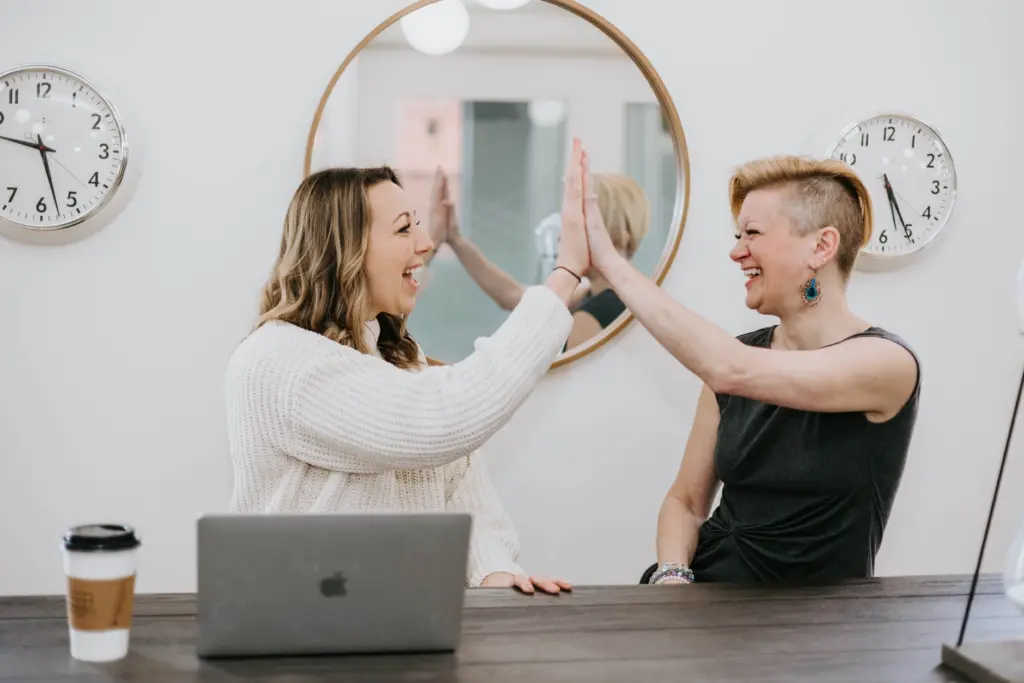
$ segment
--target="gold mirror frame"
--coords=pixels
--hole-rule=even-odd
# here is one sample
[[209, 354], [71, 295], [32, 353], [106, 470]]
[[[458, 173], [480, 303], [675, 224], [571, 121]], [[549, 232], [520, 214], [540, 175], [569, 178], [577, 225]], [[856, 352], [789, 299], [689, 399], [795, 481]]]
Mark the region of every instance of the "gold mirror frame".
[[[677, 111], [668, 90], [648, 59], [624, 33], [599, 14], [573, 0], [537, 0], [559, 7], [576, 15], [598, 28], [624, 51], [639, 69], [655, 93], [670, 128], [677, 164], [677, 186], [675, 215], [679, 213], [679, 222], [670, 234], [668, 248], [664, 251], [652, 277], [656, 284], [661, 285], [679, 249], [689, 209], [690, 189], [689, 161], [684, 131]], [[375, 38], [406, 15], [439, 0], [417, 0], [411, 4], [387, 18], [365, 37], [351, 50], [333, 76], [320, 100], [308, 135], [304, 165], [304, 177], [310, 175], [315, 138], [325, 107], [339, 79], [352, 60]], [[564, 353], [551, 364], [553, 369], [588, 355], [608, 342], [628, 326], [634, 317], [628, 310], [596, 336]], [[428, 357], [430, 365], [447, 364]], [[684, 185], [679, 192], [679, 182]], [[680, 213], [680, 197], [682, 204]]]

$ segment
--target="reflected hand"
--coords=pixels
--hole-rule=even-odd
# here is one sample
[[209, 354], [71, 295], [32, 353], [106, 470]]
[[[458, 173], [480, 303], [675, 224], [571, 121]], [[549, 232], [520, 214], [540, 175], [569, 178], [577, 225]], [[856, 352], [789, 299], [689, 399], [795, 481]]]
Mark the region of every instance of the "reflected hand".
[[622, 257], [611, 239], [598, 206], [596, 193], [590, 172], [588, 155], [583, 151], [581, 163], [583, 182], [585, 223], [587, 237], [590, 247], [591, 260], [596, 268], [600, 271]]
[[581, 277], [589, 271], [591, 264], [591, 255], [587, 237], [583, 204], [584, 192], [583, 182], [582, 147], [578, 138], [574, 138], [570, 161], [568, 165], [564, 185], [558, 260], [556, 265], [564, 267]]
[[557, 594], [563, 591], [572, 591], [572, 584], [559, 579], [549, 579], [537, 576], [516, 575], [506, 572], [496, 572], [487, 576], [481, 583], [481, 587], [514, 587], [526, 594], [534, 594], [535, 588], [547, 593]]
[[434, 182], [431, 190], [428, 217], [428, 234], [436, 250], [443, 242], [447, 241], [447, 232], [448, 214], [445, 203], [448, 198], [448, 178], [439, 166], [434, 176]]

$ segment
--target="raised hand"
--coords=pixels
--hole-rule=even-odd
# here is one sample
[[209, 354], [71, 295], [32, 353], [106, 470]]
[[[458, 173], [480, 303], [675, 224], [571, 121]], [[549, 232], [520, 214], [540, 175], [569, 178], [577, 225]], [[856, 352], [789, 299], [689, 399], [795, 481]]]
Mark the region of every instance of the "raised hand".
[[563, 267], [581, 277], [591, 268], [591, 256], [587, 238], [584, 212], [583, 159], [582, 146], [578, 138], [574, 138], [570, 160], [567, 169], [564, 185], [559, 252], [557, 266]]
[[586, 233], [589, 245], [591, 262], [597, 270], [601, 270], [622, 257], [614, 245], [607, 230], [598, 206], [596, 193], [590, 173], [589, 158], [585, 151], [581, 151], [581, 170], [584, 201], [583, 206]]
[[428, 213], [428, 234], [436, 249], [448, 239], [448, 224], [451, 211], [448, 190], [448, 180], [440, 166], [435, 174], [430, 196], [430, 203]]

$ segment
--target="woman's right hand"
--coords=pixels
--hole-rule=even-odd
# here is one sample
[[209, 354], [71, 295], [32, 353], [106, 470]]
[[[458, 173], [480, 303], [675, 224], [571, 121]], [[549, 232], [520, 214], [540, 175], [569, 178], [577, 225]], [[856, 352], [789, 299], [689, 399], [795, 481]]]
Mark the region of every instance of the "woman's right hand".
[[561, 230], [557, 265], [565, 268], [581, 278], [589, 271], [591, 264], [591, 256], [587, 236], [584, 212], [584, 187], [583, 150], [579, 139], [574, 137], [570, 160], [565, 178], [561, 216]]

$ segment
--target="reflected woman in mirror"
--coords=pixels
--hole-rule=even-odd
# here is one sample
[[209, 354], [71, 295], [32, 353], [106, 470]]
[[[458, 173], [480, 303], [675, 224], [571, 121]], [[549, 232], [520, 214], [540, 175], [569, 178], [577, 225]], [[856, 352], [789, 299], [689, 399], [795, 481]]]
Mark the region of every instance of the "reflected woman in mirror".
[[[438, 171], [432, 192], [429, 221], [431, 236], [437, 247], [446, 242], [452, 249], [474, 282], [503, 310], [512, 310], [517, 306], [526, 288], [484, 255], [460, 230], [457, 213], [449, 193], [447, 176]], [[596, 195], [596, 203], [617, 252], [626, 260], [632, 259], [649, 229], [650, 203], [642, 188], [631, 177], [615, 174], [593, 174], [592, 190]], [[573, 317], [573, 325], [565, 349], [572, 348], [598, 335], [625, 311], [625, 306], [602, 275], [591, 272], [588, 285], [579, 287], [570, 304]]]
[[[406, 329], [406, 319], [416, 305], [417, 275], [434, 245], [414, 213], [395, 172], [387, 168], [332, 169], [312, 174], [301, 183], [288, 208], [278, 257], [263, 291], [258, 324], [232, 355], [226, 375], [227, 423], [235, 483], [230, 509], [235, 512], [269, 513], [371, 511], [462, 511], [474, 516], [466, 581], [468, 586], [515, 587], [524, 592], [568, 590], [569, 583], [528, 575], [517, 565], [518, 537], [488, 477], [484, 462], [476, 451], [510, 419], [560, 352], [573, 322], [567, 306], [590, 263], [582, 212], [582, 179], [578, 171], [566, 182], [560, 260], [545, 284], [528, 289], [504, 324], [489, 338], [478, 340], [474, 354], [450, 367], [428, 367], [422, 351]], [[578, 141], [573, 148], [574, 167], [580, 170]]]
[[[593, 264], [657, 341], [704, 383], [678, 475], [662, 505], [658, 519], [657, 562], [641, 579], [650, 583], [702, 581], [742, 582], [832, 580], [873, 575], [875, 559], [902, 475], [918, 409], [920, 378], [917, 358], [903, 339], [857, 316], [849, 309], [845, 291], [860, 249], [869, 240], [872, 228], [871, 199], [852, 169], [839, 162], [783, 157], [751, 162], [739, 168], [730, 181], [731, 208], [736, 225], [735, 244], [729, 255], [746, 282], [746, 307], [777, 318], [779, 323], [735, 337], [680, 304], [623, 259], [602, 224], [601, 213], [592, 201], [584, 205]], [[589, 161], [582, 159], [585, 195]], [[721, 501], [712, 514], [713, 501], [721, 488]]]

